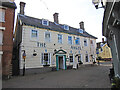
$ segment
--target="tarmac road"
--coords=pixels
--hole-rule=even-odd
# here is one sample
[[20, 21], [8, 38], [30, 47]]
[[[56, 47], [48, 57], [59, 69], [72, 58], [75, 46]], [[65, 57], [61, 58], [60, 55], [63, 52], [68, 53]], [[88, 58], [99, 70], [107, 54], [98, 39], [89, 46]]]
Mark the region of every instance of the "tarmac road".
[[110, 85], [110, 81], [108, 76], [109, 72], [109, 68], [111, 67], [111, 62], [102, 62], [102, 64], [98, 65], [91, 66], [89, 65], [90, 66], [85, 66], [83, 65], [76, 70], [71, 69], [67, 70], [54, 71], [42, 74], [31, 75], [21, 76], [13, 77], [13, 78], [9, 80], [3, 81], [3, 88], [108, 88], [112, 87]]

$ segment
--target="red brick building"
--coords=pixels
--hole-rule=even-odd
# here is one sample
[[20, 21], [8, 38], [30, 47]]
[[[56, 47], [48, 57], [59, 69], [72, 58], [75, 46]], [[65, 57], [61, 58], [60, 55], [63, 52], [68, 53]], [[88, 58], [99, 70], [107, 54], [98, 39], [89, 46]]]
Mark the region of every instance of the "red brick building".
[[2, 63], [2, 70], [3, 80], [4, 78], [8, 79], [10, 75], [11, 64], [12, 58], [13, 41], [13, 36], [14, 24], [14, 20], [16, 5], [14, 2], [14, 0], [8, 0], [6, 1], [2, 0], [4, 1], [0, 1], [0, 16], [1, 14], [0, 19], [0, 39], [1, 37], [0, 42], [0, 59]]

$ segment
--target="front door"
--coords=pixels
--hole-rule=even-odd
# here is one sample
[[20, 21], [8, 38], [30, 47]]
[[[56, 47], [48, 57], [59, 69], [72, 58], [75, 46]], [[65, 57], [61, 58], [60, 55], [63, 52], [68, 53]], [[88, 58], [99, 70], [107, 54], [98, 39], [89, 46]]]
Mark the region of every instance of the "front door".
[[63, 66], [64, 68], [63, 63], [63, 56], [59, 56], [58, 59], [58, 61], [59, 65], [58, 63], [59, 69], [64, 69]]
[[56, 55], [56, 68], [57, 70], [61, 69], [65, 69], [65, 71], [67, 67], [66, 66], [66, 55]]

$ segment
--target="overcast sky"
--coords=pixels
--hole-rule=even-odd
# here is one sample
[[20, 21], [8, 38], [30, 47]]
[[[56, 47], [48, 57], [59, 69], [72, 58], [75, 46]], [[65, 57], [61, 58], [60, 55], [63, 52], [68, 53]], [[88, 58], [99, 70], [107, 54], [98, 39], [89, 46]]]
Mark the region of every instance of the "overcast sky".
[[93, 4], [92, 5], [92, 0], [15, 0], [17, 7], [16, 12], [16, 16], [18, 12], [19, 14], [19, 5], [20, 1], [24, 2], [26, 3], [25, 10], [25, 15], [26, 15], [42, 19], [42, 18], [47, 19], [50, 21], [53, 21], [53, 15], [55, 12], [59, 13], [59, 23], [62, 24], [66, 24], [73, 27], [78, 28], [79, 28], [79, 22], [84, 21], [84, 26], [86, 31], [91, 34], [97, 37], [98, 37], [97, 42], [102, 41], [102, 28], [103, 14], [104, 10], [103, 8], [97, 9], [96, 10]]

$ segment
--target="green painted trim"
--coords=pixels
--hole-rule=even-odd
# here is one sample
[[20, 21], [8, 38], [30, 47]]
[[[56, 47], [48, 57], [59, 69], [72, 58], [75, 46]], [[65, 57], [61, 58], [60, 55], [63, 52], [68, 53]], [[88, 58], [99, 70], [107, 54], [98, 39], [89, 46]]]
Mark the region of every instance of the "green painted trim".
[[58, 55], [56, 55], [56, 70], [58, 71], [59, 70], [58, 63]]
[[66, 62], [66, 55], [64, 55], [65, 61], [65, 71], [67, 69]]

